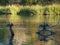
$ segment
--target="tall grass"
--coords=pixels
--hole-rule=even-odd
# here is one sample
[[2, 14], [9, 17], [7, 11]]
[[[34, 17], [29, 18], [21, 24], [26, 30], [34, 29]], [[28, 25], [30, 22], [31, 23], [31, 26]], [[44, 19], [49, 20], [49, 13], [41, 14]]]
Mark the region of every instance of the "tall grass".
[[37, 11], [38, 13], [36, 14], [43, 14], [45, 9], [47, 12], [48, 10], [48, 13], [52, 15], [53, 14], [60, 14], [60, 5], [54, 5], [44, 6], [34, 5], [36, 6], [31, 5], [33, 6], [17, 6], [13, 5], [9, 7], [12, 13], [13, 14], [17, 14], [17, 12], [18, 12], [22, 9], [23, 9], [27, 8], [25, 9], [29, 8]]

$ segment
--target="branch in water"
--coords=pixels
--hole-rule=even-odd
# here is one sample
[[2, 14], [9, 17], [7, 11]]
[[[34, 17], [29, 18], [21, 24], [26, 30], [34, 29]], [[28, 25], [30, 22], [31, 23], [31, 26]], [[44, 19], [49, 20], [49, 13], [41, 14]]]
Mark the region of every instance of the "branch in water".
[[9, 42], [9, 45], [13, 45], [13, 44], [14, 32], [12, 29], [13, 24], [12, 23], [10, 24], [11, 23], [8, 24], [11, 35]]

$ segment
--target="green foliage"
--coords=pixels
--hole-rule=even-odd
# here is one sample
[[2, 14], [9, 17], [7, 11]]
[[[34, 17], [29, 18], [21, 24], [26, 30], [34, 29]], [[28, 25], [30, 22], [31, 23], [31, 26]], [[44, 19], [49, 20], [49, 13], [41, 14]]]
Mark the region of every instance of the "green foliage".
[[46, 6], [44, 9], [43, 15], [45, 13], [46, 14], [55, 15], [59, 15], [60, 13], [60, 7], [54, 6]]
[[60, 2], [59, 0], [21, 0], [21, 3], [24, 5], [37, 5], [35, 4], [43, 5], [47, 5], [51, 4], [58, 3]]
[[4, 15], [11, 14], [9, 9], [0, 9], [0, 15]]
[[8, 4], [8, 0], [0, 0], [0, 5], [3, 5], [4, 6]]
[[21, 4], [24, 5], [28, 5], [37, 4], [37, 0], [21, 0]]
[[43, 14], [46, 15], [46, 14], [49, 15], [50, 13], [48, 7], [45, 7], [44, 10]]
[[26, 5], [27, 1], [28, 0], [21, 0], [21, 4]]
[[[18, 0], [21, 2], [16, 1], [16, 3], [18, 3], [19, 5], [19, 3], [23, 5], [34, 5], [38, 4], [41, 5], [45, 5], [54, 4], [55, 3], [60, 4], [60, 0]], [[13, 0], [14, 1], [11, 0], [4, 0], [0, 0], [0, 5], [8, 5], [10, 3], [11, 5], [11, 1], [12, 1], [12, 4], [14, 4], [15, 0]]]
[[17, 14], [21, 16], [28, 17], [30, 17], [36, 15], [37, 12], [35, 10], [27, 8], [28, 9], [21, 9]]

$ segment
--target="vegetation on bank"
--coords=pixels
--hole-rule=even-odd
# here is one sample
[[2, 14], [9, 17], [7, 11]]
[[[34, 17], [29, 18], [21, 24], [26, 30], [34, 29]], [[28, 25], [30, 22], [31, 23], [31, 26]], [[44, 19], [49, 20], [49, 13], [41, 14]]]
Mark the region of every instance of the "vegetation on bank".
[[10, 5], [14, 4], [27, 5], [38, 5], [36, 4], [41, 5], [49, 5], [56, 4], [60, 4], [60, 0], [0, 0], [0, 5]]
[[60, 1], [58, 0], [21, 0], [20, 4], [21, 3], [23, 5], [37, 5], [35, 4], [42, 5], [48, 5], [55, 4], [53, 3], [59, 4]]
[[[36, 14], [35, 13], [36, 11], [37, 14], [35, 15], [44, 15], [42, 14], [46, 13], [50, 15], [59, 15], [60, 13], [60, 5], [55, 5], [43, 6], [36, 5], [34, 6], [20, 6], [18, 7], [13, 5], [9, 7], [10, 10], [13, 15], [15, 12], [16, 16], [18, 12], [20, 15], [20, 16], [24, 15], [21, 13], [25, 13], [23, 14], [27, 13], [25, 16], [30, 15], [30, 13]], [[31, 12], [29, 13], [26, 12]]]
[[21, 9], [17, 14], [24, 17], [34, 17], [32, 16], [36, 15], [36, 11], [32, 9], [28, 8], [24, 9]]
[[6, 15], [11, 14], [10, 10], [8, 9], [0, 9], [0, 15]]

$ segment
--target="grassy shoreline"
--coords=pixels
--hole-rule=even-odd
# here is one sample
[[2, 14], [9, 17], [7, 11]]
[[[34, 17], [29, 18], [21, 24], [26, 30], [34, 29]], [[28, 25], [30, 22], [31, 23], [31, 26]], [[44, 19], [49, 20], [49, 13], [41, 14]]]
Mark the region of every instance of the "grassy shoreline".
[[21, 5], [22, 6], [18, 5], [4, 6], [0, 6], [0, 9], [6, 9], [6, 8], [10, 10], [12, 14], [17, 14], [17, 11], [18, 13], [21, 9], [28, 8], [32, 9], [37, 11], [37, 14], [43, 14], [45, 9], [47, 12], [47, 13], [52, 14], [59, 13], [60, 15], [60, 5], [54, 4], [53, 5], [43, 6], [37, 5], [33, 6], [35, 5], [29, 6], [23, 6]]

